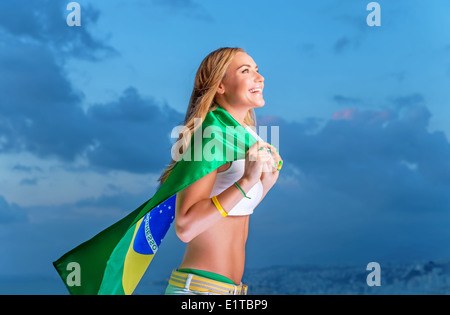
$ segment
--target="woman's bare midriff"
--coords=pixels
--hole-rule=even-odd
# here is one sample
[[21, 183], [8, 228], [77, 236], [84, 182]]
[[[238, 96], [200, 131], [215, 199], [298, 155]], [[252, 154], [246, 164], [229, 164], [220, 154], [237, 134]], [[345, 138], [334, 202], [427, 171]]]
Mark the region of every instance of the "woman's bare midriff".
[[231, 279], [234, 283], [239, 284], [243, 276], [245, 260], [245, 246], [248, 234], [249, 215], [245, 216], [228, 216], [201, 234], [196, 237], [187, 244], [185, 254], [182, 262], [180, 268], [198, 269], [215, 273], [222, 275]]

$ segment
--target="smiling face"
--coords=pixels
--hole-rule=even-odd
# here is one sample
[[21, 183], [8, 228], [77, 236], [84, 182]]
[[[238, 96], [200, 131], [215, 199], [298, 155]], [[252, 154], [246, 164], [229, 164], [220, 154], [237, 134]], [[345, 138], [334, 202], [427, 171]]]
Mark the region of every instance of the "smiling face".
[[247, 53], [243, 52], [238, 52], [234, 57], [227, 69], [225, 76], [218, 88], [216, 96], [216, 99], [219, 104], [225, 107], [230, 107], [236, 110], [240, 109], [245, 110], [252, 108], [256, 108], [264, 106], [265, 102], [263, 98], [264, 81], [264, 77], [259, 74], [257, 65]]

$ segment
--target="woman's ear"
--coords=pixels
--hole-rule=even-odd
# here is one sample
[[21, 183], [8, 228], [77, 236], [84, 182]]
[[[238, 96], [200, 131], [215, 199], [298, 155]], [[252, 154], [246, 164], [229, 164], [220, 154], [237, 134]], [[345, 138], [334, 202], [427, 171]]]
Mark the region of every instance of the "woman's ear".
[[216, 92], [219, 94], [224, 94], [225, 90], [225, 88], [223, 84], [224, 83], [220, 83], [218, 87]]

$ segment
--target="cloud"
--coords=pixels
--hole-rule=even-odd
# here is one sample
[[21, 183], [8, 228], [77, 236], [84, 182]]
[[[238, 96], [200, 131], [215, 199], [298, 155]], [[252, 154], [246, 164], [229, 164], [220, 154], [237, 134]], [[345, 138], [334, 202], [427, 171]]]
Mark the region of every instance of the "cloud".
[[[428, 132], [427, 127], [431, 114], [426, 107], [418, 106], [412, 106], [402, 113], [395, 110], [360, 110], [355, 108], [345, 109], [333, 114], [333, 119], [329, 120], [319, 132], [313, 135], [300, 136], [295, 146], [297, 150], [288, 152], [288, 158], [293, 160], [299, 168], [305, 172], [314, 174], [322, 179], [323, 183], [334, 189], [349, 193], [356, 191], [360, 192], [359, 197], [364, 191], [364, 198], [369, 198], [371, 194], [377, 191], [385, 197], [391, 195], [400, 188], [397, 184], [402, 183], [406, 185], [419, 185], [413, 190], [409, 190], [414, 187], [405, 187], [409, 191], [430, 191], [426, 187], [430, 184], [439, 182], [450, 176], [450, 169], [449, 165], [450, 157], [450, 147], [443, 133], [438, 131], [432, 133]], [[417, 172], [412, 172], [400, 161], [406, 161], [417, 164]], [[367, 188], [360, 187], [360, 181], [366, 182]], [[396, 186], [391, 187], [391, 182], [397, 182]], [[410, 198], [418, 198], [412, 194]], [[290, 146], [281, 144], [285, 148]], [[374, 179], [381, 181], [377, 183]]]
[[[39, 50], [42, 55], [36, 62], [27, 61], [16, 53], [17, 68], [10, 63], [9, 72], [0, 75], [0, 95], [5, 95], [4, 101], [0, 101], [0, 135], [4, 138], [0, 152], [29, 152], [41, 157], [55, 156], [63, 161], [72, 162], [78, 157], [86, 157], [90, 165], [102, 170], [126, 170], [134, 172], [160, 171], [169, 160], [171, 142], [169, 137], [171, 129], [182, 120], [182, 115], [169, 107], [160, 105], [151, 99], [145, 100], [141, 98], [137, 90], [131, 87], [126, 89], [118, 101], [107, 104], [94, 104], [85, 112], [81, 107], [80, 97], [76, 93], [67, 79], [45, 51]], [[0, 63], [11, 61], [13, 54], [5, 56], [0, 53]], [[167, 161], [162, 163], [161, 152], [167, 153]], [[27, 80], [36, 82], [34, 86], [25, 84]], [[21, 67], [28, 70], [21, 73]]]
[[176, 122], [181, 120], [181, 114], [175, 119], [169, 115], [173, 113], [177, 116], [175, 112], [168, 107], [164, 111], [151, 103], [147, 103], [140, 98], [135, 89], [127, 89], [123, 97], [116, 103], [108, 106], [112, 108], [98, 106], [91, 109], [89, 113], [91, 118], [98, 126], [96, 133], [96, 139], [99, 143], [93, 151], [89, 152], [88, 157], [92, 164], [102, 167], [140, 172], [156, 171], [162, 169], [161, 152], [167, 152], [170, 147], [169, 134], [171, 128]]
[[[431, 114], [428, 109], [415, 100], [421, 100], [418, 96], [406, 95], [395, 99], [410, 100], [408, 107], [373, 110], [346, 108], [336, 112], [317, 129], [310, 121], [292, 122], [272, 118], [268, 120], [279, 126], [280, 142], [280, 154], [285, 162], [278, 182], [263, 201], [252, 218], [252, 230], [249, 241], [249, 265], [264, 261], [267, 265], [280, 263], [280, 257], [289, 257], [291, 263], [344, 262], [373, 259], [406, 259], [448, 257], [448, 236], [450, 194], [450, 144], [442, 131], [427, 131]], [[265, 255], [267, 247], [271, 249], [270, 259]]]
[[9, 223], [17, 222], [22, 220], [26, 220], [26, 216], [25, 213], [22, 208], [21, 208], [17, 205], [13, 203], [9, 203], [5, 200], [3, 196], [0, 195], [0, 225], [11, 224]]
[[363, 101], [361, 99], [357, 98], [349, 97], [337, 94], [339, 95], [333, 95], [333, 101], [340, 105], [347, 105], [345, 106], [352, 105], [359, 105], [363, 104]]
[[36, 178], [25, 178], [20, 181], [20, 185], [25, 185], [36, 186], [38, 182], [38, 179]]
[[124, 212], [122, 213], [130, 212], [146, 201], [151, 197], [151, 192], [144, 193], [138, 194], [133, 194], [120, 191], [116, 191], [115, 193], [106, 195], [106, 193], [96, 198], [86, 198], [75, 202], [74, 206], [79, 209], [85, 208], [96, 209], [118, 209]]
[[[83, 93], [75, 89], [64, 70], [65, 59], [69, 57], [85, 57], [94, 58], [99, 51], [108, 50], [107, 45], [89, 34], [89, 24], [97, 21], [100, 12], [89, 6], [83, 6], [83, 27], [76, 29], [68, 28], [64, 21], [65, 7], [61, 1], [59, 6], [49, 1], [31, 1], [22, 7], [13, 2], [7, 1], [0, 4], [0, 33], [4, 34], [0, 40], [0, 138], [0, 153], [14, 153], [29, 152], [40, 158], [57, 158], [66, 163], [73, 163], [76, 159], [85, 158], [89, 166], [101, 171], [118, 170], [126, 170], [132, 172], [159, 172], [170, 159], [170, 141], [169, 137], [171, 129], [182, 120], [182, 116], [167, 106], [158, 104], [152, 99], [142, 99], [137, 90], [131, 87], [125, 90], [122, 96], [115, 102], [91, 105], [87, 111], [81, 107], [85, 97]], [[36, 178], [27, 178], [22, 181], [22, 185], [32, 185], [37, 183]], [[14, 18], [6, 15], [7, 9], [16, 11]], [[161, 158], [161, 152], [167, 153], [167, 161]]]
[[12, 153], [26, 151], [41, 157], [56, 156], [66, 161], [71, 161], [91, 143], [88, 121], [81, 107], [83, 94], [73, 88], [64, 69], [65, 59], [71, 57], [79, 57], [93, 59], [99, 51], [111, 50], [101, 41], [92, 37], [88, 31], [89, 25], [98, 19], [98, 11], [88, 6], [83, 15], [86, 25], [77, 30], [71, 29], [65, 24], [65, 3], [61, 1], [30, 1], [22, 5], [14, 1], [1, 1], [0, 6], [0, 66], [2, 70], [0, 74], [0, 152]]
[[337, 40], [334, 44], [333, 49], [336, 54], [340, 54], [341, 53], [348, 48], [351, 43], [349, 39], [348, 38], [344, 36]]
[[11, 0], [0, 1], [0, 30], [3, 29], [6, 33], [23, 42], [28, 42], [41, 43], [50, 49], [59, 53], [59, 57], [74, 57], [91, 60], [96, 60], [102, 56], [109, 56], [117, 54], [117, 51], [100, 39], [94, 37], [89, 31], [90, 27], [97, 23], [100, 14], [99, 10], [90, 5], [82, 5], [82, 27], [68, 27], [65, 19], [70, 12], [66, 10], [68, 2], [61, 0], [30, 0], [23, 4], [18, 4], [18, 2]]
[[425, 99], [423, 95], [419, 93], [414, 93], [409, 95], [403, 96], [391, 97], [390, 100], [398, 109], [402, 109], [400, 108], [405, 107], [424, 106], [425, 104]]
[[366, 18], [369, 11], [365, 11], [365, 6], [357, 1], [346, 1], [348, 2], [336, 3], [335, 8], [331, 11], [332, 19], [333, 20], [337, 21], [342, 33], [347, 35], [342, 35], [336, 39], [333, 45], [333, 50], [334, 54], [339, 55], [346, 53], [351, 47], [355, 51], [359, 49], [364, 42], [371, 38], [370, 32], [374, 30], [367, 25]]
[[45, 47], [17, 43], [0, 52], [0, 65], [3, 70], [0, 76], [0, 134], [2, 138], [0, 152], [29, 152], [41, 157], [57, 157], [66, 162], [70, 162], [81, 156], [87, 156], [92, 165], [105, 170], [112, 169], [129, 170], [135, 172], [144, 172], [160, 170], [163, 166], [160, 157], [160, 152], [170, 152], [170, 141], [169, 137], [171, 129], [182, 120], [182, 115], [167, 106], [158, 105], [153, 99], [143, 100], [137, 90], [131, 87], [126, 89], [118, 101], [107, 104], [94, 104], [85, 112], [81, 106], [82, 94], [74, 89], [59, 65], [55, 63], [52, 54]]
[[62, 69], [60, 65], [56, 63], [53, 55], [45, 46], [15, 41], [10, 41], [6, 47], [0, 51], [0, 66], [3, 70], [0, 74], [0, 93], [2, 97], [0, 101], [0, 133], [4, 139], [1, 151], [6, 152], [17, 152], [23, 150], [31, 152], [39, 156], [57, 155], [67, 160], [73, 159], [90, 141], [88, 133], [89, 126], [81, 107], [82, 94], [74, 90]]
[[29, 173], [34, 172], [41, 172], [43, 171], [41, 167], [37, 166], [31, 166], [23, 165], [19, 163], [20, 164], [16, 164], [12, 169], [18, 171]]
[[[10, 213], [7, 218], [2, 210], [3, 200], [0, 196], [0, 245], [0, 275], [10, 275], [55, 276], [53, 281], [58, 282], [57, 276], [51, 263], [64, 253], [90, 238], [103, 229], [117, 221], [124, 216], [124, 212], [119, 211], [115, 208], [104, 209], [100, 207], [90, 208], [68, 204], [53, 206], [43, 206], [27, 207], [20, 209], [24, 212], [20, 215], [14, 214], [12, 218]], [[60, 293], [65, 292], [62, 287]]]
[[159, 106], [153, 99], [143, 100], [135, 88], [131, 87], [125, 90], [117, 102], [96, 105], [89, 108], [87, 115], [91, 125], [95, 144], [94, 149], [87, 151], [87, 157], [92, 166], [103, 169], [125, 170], [138, 173], [159, 172], [170, 161], [170, 150], [171, 146], [170, 135], [171, 129], [182, 121], [183, 116], [168, 106]]

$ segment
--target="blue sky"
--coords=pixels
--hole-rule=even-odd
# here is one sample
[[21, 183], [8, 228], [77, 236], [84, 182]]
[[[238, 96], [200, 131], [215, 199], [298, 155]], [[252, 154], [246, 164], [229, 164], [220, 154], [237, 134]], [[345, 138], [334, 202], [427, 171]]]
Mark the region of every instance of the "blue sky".
[[[67, 1], [7, 1], [0, 2], [0, 275], [57, 277], [50, 262], [127, 214], [153, 195], [159, 173], [170, 158], [170, 131], [182, 120], [190, 95], [196, 70], [202, 59], [211, 51], [224, 46], [241, 46], [253, 57], [265, 79], [265, 107], [256, 112], [261, 125], [275, 125], [280, 127], [280, 151], [285, 163], [279, 182], [252, 217], [247, 259], [250, 267], [290, 264], [360, 264], [364, 267], [371, 261], [449, 259], [450, 187], [450, 88], [450, 23], [446, 16], [450, 8], [448, 1], [378, 1], [381, 7], [381, 27], [369, 27], [366, 22], [368, 1], [209, 1], [191, 0], [81, 1], [81, 27], [67, 27]], [[163, 279], [181, 261], [183, 245], [171, 231], [153, 264], [155, 279]]]

